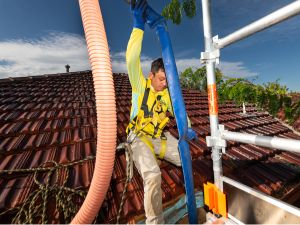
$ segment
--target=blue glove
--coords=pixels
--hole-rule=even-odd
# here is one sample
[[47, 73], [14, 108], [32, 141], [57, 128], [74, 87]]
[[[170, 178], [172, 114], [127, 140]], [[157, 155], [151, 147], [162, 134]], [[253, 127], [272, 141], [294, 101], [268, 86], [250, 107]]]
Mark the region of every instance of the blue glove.
[[154, 10], [148, 5], [146, 11], [146, 21], [150, 28], [152, 29], [156, 27], [158, 25], [164, 25], [166, 24], [165, 20], [166, 19]]
[[145, 12], [148, 5], [146, 0], [137, 0], [136, 4], [132, 5], [131, 6], [131, 11], [133, 15], [133, 27], [138, 28], [142, 30], [146, 29], [145, 28], [145, 23], [146, 21], [145, 16]]

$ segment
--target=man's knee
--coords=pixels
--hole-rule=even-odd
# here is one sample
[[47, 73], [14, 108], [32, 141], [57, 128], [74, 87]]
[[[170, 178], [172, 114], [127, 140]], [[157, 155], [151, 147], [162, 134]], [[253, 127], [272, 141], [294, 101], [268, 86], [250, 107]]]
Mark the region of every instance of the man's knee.
[[155, 174], [151, 174], [153, 175], [144, 180], [144, 190], [145, 192], [156, 193], [159, 189], [160, 191], [161, 185], [161, 173], [157, 173]]
[[158, 181], [160, 182], [161, 180], [161, 171], [159, 170], [160, 171], [155, 171], [147, 172], [145, 175], [144, 182], [149, 182], [147, 183]]

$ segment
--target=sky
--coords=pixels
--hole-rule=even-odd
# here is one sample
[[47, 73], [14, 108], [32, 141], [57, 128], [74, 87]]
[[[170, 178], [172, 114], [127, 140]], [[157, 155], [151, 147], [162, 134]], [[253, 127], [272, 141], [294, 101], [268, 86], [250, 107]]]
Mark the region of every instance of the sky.
[[[78, 0], [0, 0], [0, 78], [40, 75], [65, 72], [65, 65], [69, 63], [71, 72], [76, 71], [89, 70], [90, 68]], [[248, 38], [226, 47], [221, 50], [220, 64], [218, 66], [225, 75], [231, 77], [243, 77], [260, 84], [275, 81], [279, 78], [279, 83], [288, 87], [290, 91], [300, 91], [300, 14]], [[212, 31], [213, 36], [217, 35], [222, 38], [239, 29], [292, 2], [291, 0], [211, 0]], [[114, 72], [126, 72], [125, 59], [125, 53], [129, 37], [132, 30], [132, 16], [128, 6], [124, 0], [99, 0], [107, 35], [112, 63]], [[204, 48], [201, 0], [196, 0], [197, 8], [197, 14], [192, 20], [185, 17], [180, 25], [174, 25], [171, 21], [167, 22], [177, 66], [179, 73], [188, 67], [195, 69], [201, 67], [200, 60], [200, 54]], [[161, 51], [155, 31], [146, 26], [143, 43], [141, 59], [144, 74], [149, 74], [150, 65], [153, 60], [161, 56]], [[170, 0], [148, 0], [148, 3], [159, 13]]]

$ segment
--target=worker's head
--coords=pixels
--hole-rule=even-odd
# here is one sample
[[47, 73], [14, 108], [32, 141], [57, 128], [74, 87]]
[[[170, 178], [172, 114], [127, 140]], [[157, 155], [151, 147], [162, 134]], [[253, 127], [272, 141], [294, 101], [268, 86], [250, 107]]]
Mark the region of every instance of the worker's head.
[[163, 62], [162, 58], [157, 58], [159, 59], [154, 60], [151, 65], [151, 71], [149, 75], [149, 79], [151, 80], [151, 84], [155, 91], [162, 91], [167, 87], [167, 83], [165, 71]]

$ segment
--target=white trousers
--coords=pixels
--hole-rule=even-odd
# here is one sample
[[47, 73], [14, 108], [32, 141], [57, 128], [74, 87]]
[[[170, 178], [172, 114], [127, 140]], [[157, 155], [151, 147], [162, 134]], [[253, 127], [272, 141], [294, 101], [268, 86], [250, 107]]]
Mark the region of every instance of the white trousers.
[[[144, 204], [146, 220], [146, 224], [164, 224], [162, 205], [161, 175], [160, 169], [156, 159], [149, 147], [142, 141], [137, 137], [132, 145], [133, 157], [134, 162], [136, 167], [140, 174], [143, 180], [144, 190]], [[177, 166], [181, 166], [181, 162], [178, 149], [178, 140], [172, 136], [169, 132], [164, 132], [167, 139], [167, 146], [165, 154], [164, 159]], [[159, 155], [161, 146], [161, 140], [148, 138], [153, 144], [156, 155]]]

